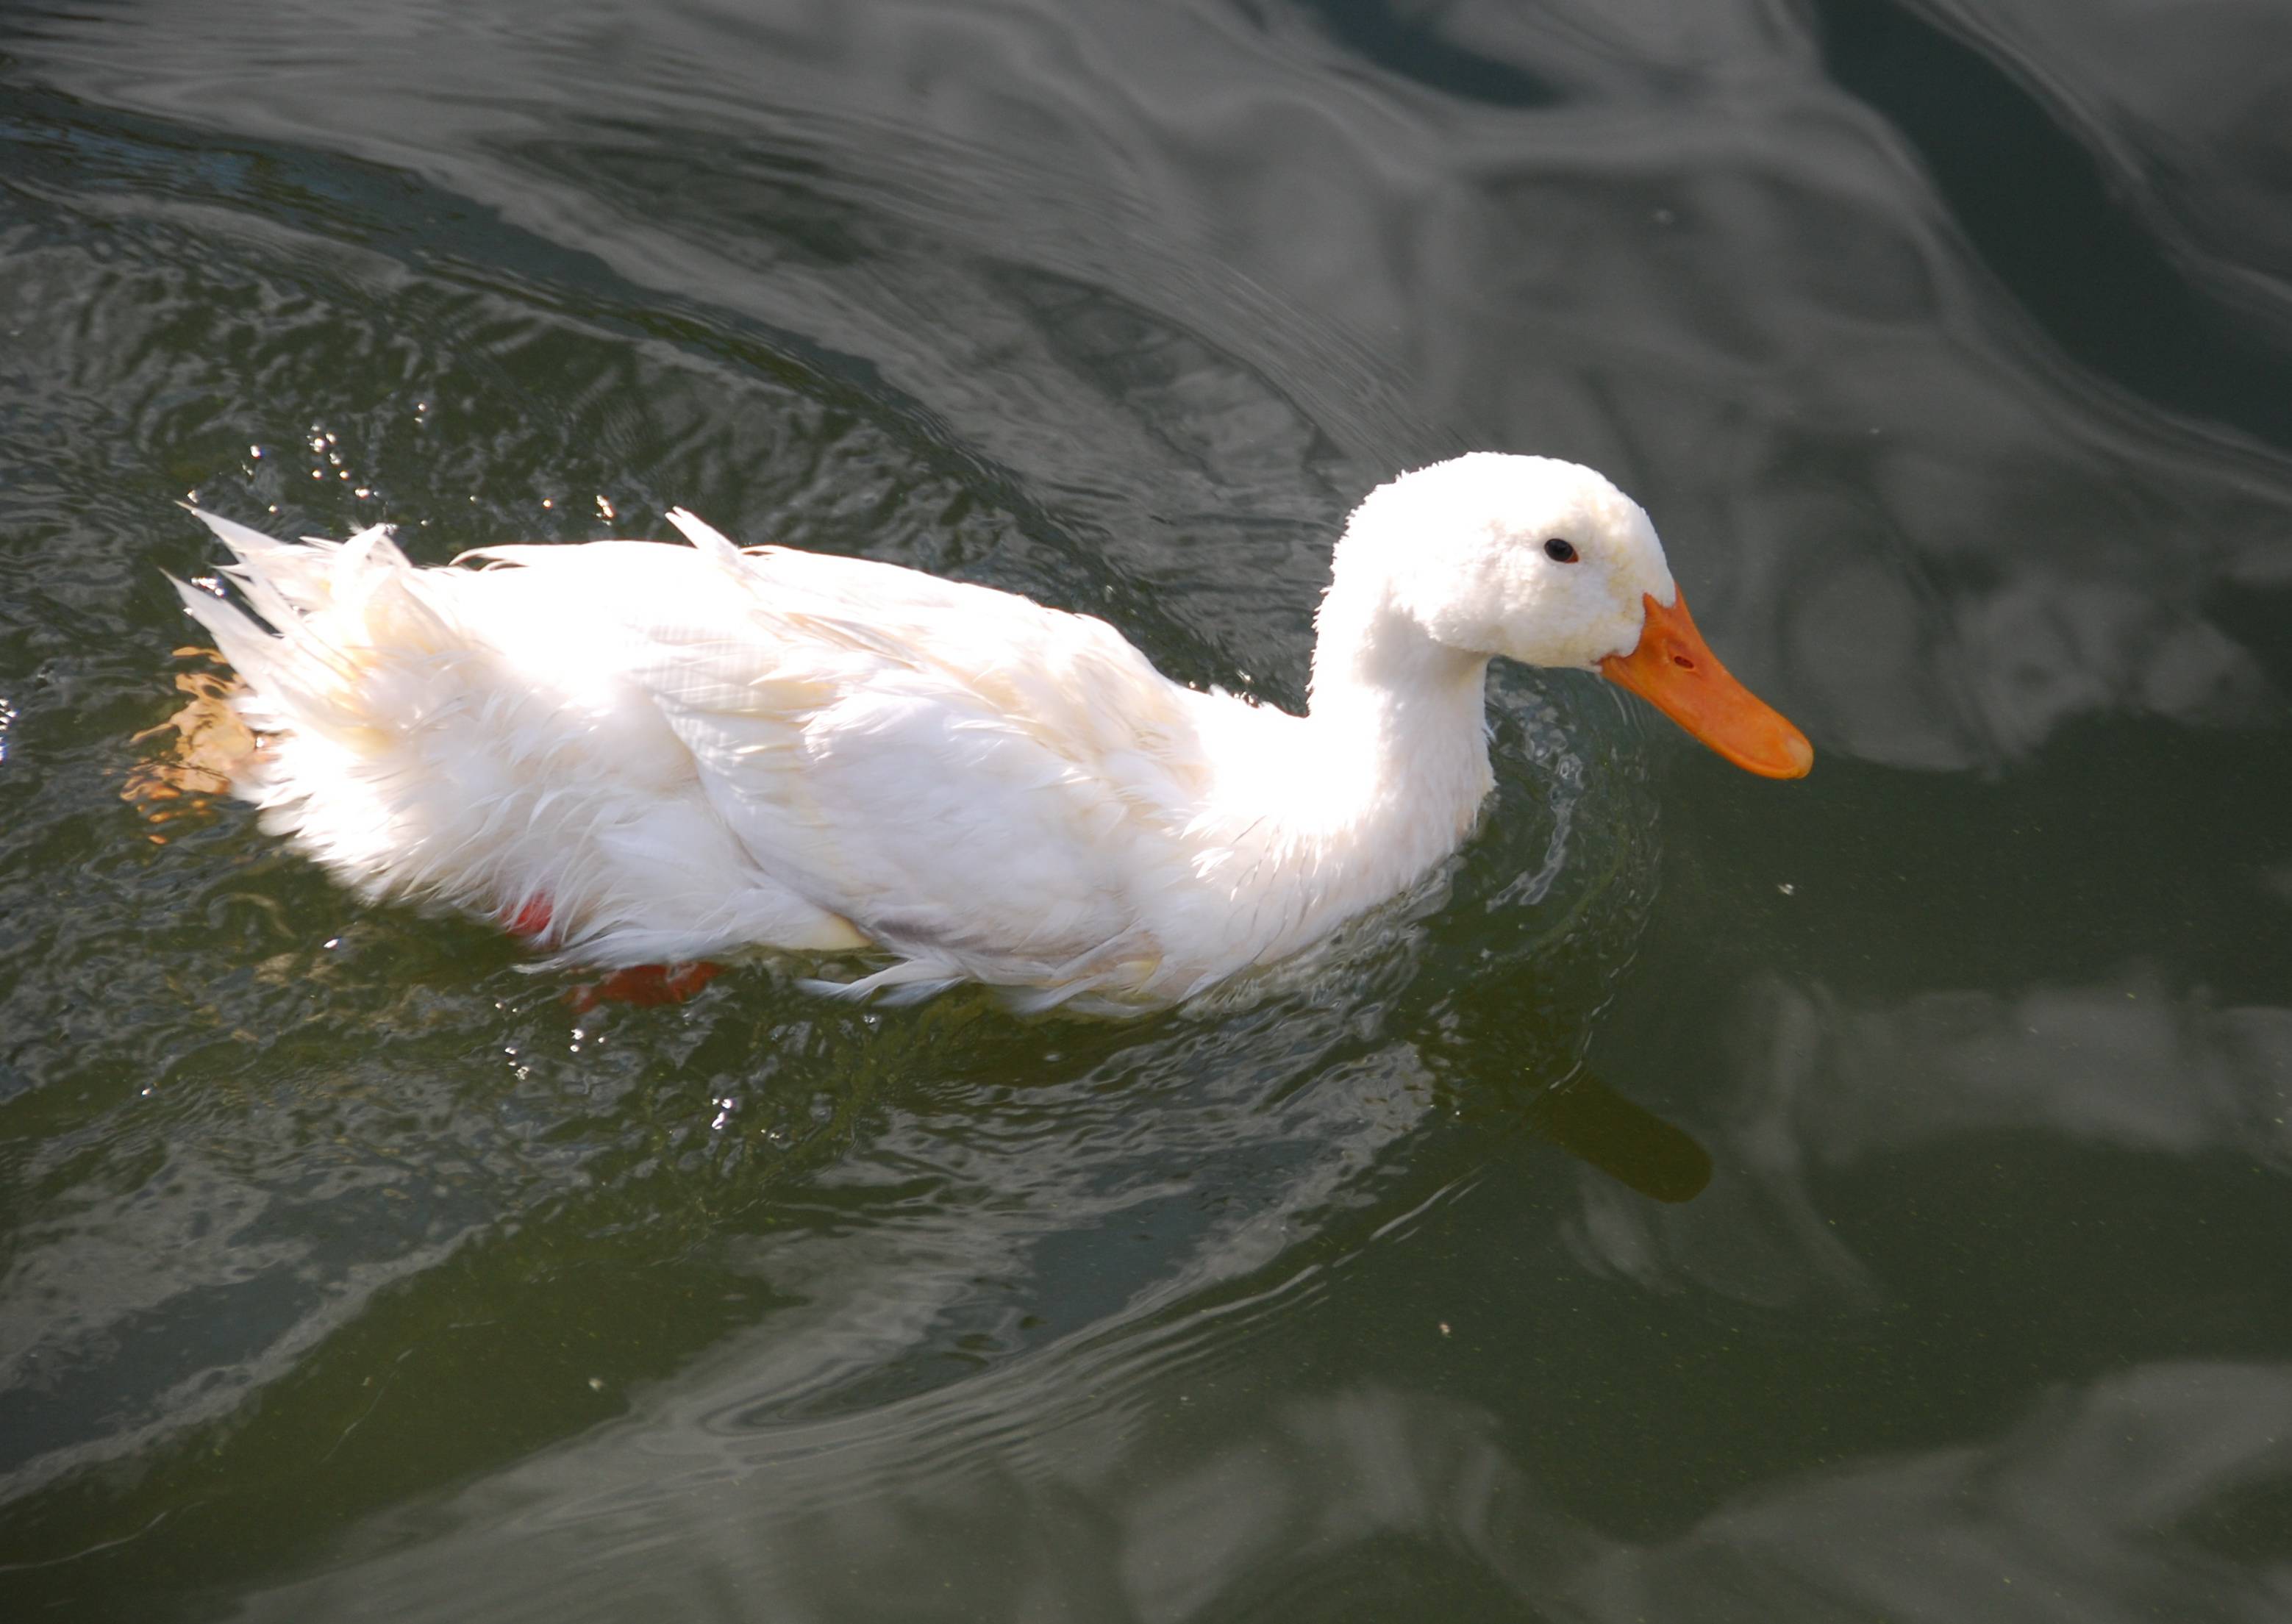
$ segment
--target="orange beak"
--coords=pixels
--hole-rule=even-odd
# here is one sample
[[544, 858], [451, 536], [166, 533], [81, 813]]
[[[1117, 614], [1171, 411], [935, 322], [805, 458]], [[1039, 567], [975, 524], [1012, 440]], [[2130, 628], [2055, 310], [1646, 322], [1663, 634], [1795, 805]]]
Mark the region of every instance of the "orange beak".
[[1602, 674], [1647, 700], [1724, 759], [1753, 773], [1771, 778], [1791, 779], [1806, 776], [1814, 759], [1811, 744], [1801, 731], [1746, 689], [1712, 654], [1691, 619], [1683, 592], [1668, 608], [1643, 595], [1644, 620], [1641, 641], [1628, 655], [1610, 655], [1600, 662]]

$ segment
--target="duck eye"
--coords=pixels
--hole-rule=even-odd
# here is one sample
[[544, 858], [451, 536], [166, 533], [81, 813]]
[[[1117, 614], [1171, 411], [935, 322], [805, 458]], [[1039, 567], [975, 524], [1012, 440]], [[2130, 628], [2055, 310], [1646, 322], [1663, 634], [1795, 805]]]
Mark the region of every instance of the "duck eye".
[[1578, 553], [1570, 543], [1562, 538], [1555, 537], [1545, 540], [1542, 547], [1547, 557], [1559, 563], [1572, 563], [1578, 560]]

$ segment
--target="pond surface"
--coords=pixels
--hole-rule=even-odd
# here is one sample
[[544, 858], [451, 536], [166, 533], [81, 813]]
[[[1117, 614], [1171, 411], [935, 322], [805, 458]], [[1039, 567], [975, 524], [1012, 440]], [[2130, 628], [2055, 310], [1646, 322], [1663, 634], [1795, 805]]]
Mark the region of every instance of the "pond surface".
[[[2292, 1612], [2292, 9], [2262, 4], [1402, 0], [487, 0], [34, 1], [0, 12], [0, 1588], [10, 1618], [623, 1620], [2277, 1620]], [[1334, 527], [1393, 470], [1472, 447], [1545, 451], [1598, 464], [1649, 506], [1715, 649], [1816, 741], [1807, 782], [1755, 781], [1586, 676], [1504, 671], [1492, 689], [1500, 795], [1442, 882], [1295, 985], [1130, 1023], [1009, 1017], [973, 994], [898, 1010], [822, 1004], [771, 964], [737, 968], [683, 1006], [583, 1014], [485, 928], [358, 904], [187, 776], [173, 715], [212, 673], [165, 580], [219, 561], [181, 498], [287, 535], [390, 521], [423, 560], [502, 539], [658, 535], [681, 502], [736, 535], [891, 559], [1103, 615], [1175, 676], [1298, 704]]]

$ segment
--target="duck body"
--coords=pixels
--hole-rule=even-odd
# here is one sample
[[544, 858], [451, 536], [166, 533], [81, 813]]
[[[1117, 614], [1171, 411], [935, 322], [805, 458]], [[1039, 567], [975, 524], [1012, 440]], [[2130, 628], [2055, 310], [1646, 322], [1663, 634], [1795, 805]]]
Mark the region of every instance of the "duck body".
[[624, 966], [723, 956], [745, 949], [889, 955], [884, 967], [830, 986], [851, 995], [983, 981], [1021, 1005], [1133, 1009], [1177, 1002], [1245, 969], [1288, 956], [1409, 885], [1457, 848], [1489, 792], [1484, 670], [1541, 588], [1587, 586], [1591, 575], [1535, 552], [1544, 530], [1571, 529], [1619, 567], [1577, 607], [1545, 601], [1532, 658], [1589, 665], [1642, 639], [1640, 597], [1676, 597], [1644, 514], [1595, 474], [1538, 459], [1477, 455], [1402, 478], [1364, 502], [1339, 545], [1304, 717], [1172, 683], [1103, 621], [883, 563], [769, 547], [744, 551], [688, 513], [671, 515], [690, 545], [624, 541], [484, 549], [470, 567], [416, 568], [378, 527], [342, 542], [282, 543], [203, 513], [238, 560], [230, 570], [261, 623], [212, 593], [182, 591], [245, 684], [237, 708], [266, 743], [234, 779], [265, 823], [366, 896], [443, 904], [504, 921], [566, 961]]

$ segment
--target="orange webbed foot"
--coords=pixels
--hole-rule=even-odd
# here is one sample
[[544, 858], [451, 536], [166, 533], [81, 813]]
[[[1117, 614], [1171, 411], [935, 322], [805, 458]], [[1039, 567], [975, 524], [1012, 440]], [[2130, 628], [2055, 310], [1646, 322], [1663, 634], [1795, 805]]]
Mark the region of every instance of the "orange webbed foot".
[[567, 1001], [576, 1014], [586, 1013], [609, 1001], [649, 1007], [682, 1001], [694, 994], [722, 971], [722, 967], [706, 961], [673, 966], [641, 965], [615, 971], [598, 982], [577, 986], [567, 994]]
[[[577, 985], [566, 994], [566, 1001], [576, 1014], [585, 1014], [606, 1003], [624, 1003], [636, 1007], [650, 1007], [677, 1002], [691, 997], [719, 973], [722, 967], [712, 962], [698, 961], [676, 965], [641, 965], [616, 970], [597, 982]], [[548, 897], [537, 895], [527, 899], [513, 911], [504, 909], [499, 917], [505, 929], [534, 947], [546, 946], [554, 922], [553, 909]]]

